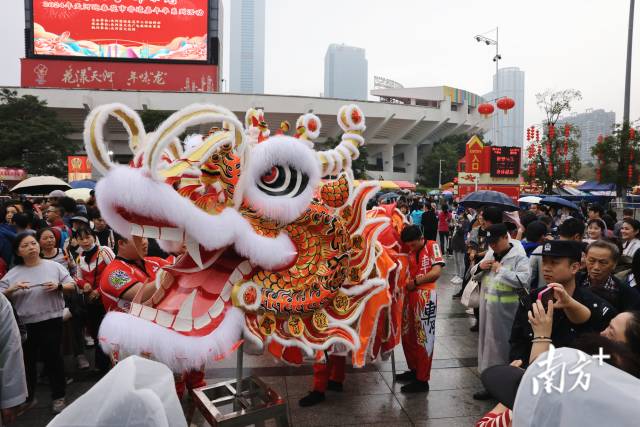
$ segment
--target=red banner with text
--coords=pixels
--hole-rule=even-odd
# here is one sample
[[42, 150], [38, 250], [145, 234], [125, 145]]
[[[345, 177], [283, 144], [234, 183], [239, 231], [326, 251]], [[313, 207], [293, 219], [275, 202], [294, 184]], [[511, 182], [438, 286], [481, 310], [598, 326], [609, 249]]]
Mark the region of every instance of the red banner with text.
[[68, 156], [68, 182], [86, 179], [91, 179], [92, 175], [92, 171], [91, 164], [87, 156]]
[[206, 64], [127, 63], [119, 62], [50, 60], [38, 59], [21, 59], [21, 87], [29, 87], [83, 89], [125, 90], [140, 91], [203, 92], [218, 92], [218, 66]]

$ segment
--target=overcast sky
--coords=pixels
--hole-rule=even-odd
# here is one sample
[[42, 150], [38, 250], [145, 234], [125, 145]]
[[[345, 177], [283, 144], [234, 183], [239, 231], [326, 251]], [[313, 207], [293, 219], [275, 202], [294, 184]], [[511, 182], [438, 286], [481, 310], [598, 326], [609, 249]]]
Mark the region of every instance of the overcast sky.
[[[374, 74], [394, 79], [406, 87], [448, 85], [468, 90], [481, 95], [491, 90], [491, 77], [494, 71], [493, 48], [476, 42], [473, 36], [499, 26], [501, 66], [516, 66], [525, 71], [525, 126], [539, 122], [542, 116], [535, 103], [535, 94], [548, 89], [574, 88], [582, 91], [583, 99], [573, 109], [579, 113], [590, 107], [615, 111], [617, 122], [622, 119], [629, 0], [548, 0], [526, 1], [500, 0], [386, 0], [266, 0], [266, 38], [265, 91], [269, 93], [318, 96], [323, 90], [324, 56], [329, 43], [342, 43], [365, 48], [369, 66], [370, 90]], [[3, 7], [0, 32], [6, 46], [0, 55], [0, 85], [19, 85], [19, 58], [24, 55], [24, 21], [23, 0], [0, 0]], [[631, 106], [631, 120], [640, 119], [640, 4], [635, 14], [634, 49]], [[225, 62], [228, 66], [228, 34], [225, 34]], [[222, 0], [227, 13], [232, 0]], [[229, 29], [228, 12], [224, 28]]]

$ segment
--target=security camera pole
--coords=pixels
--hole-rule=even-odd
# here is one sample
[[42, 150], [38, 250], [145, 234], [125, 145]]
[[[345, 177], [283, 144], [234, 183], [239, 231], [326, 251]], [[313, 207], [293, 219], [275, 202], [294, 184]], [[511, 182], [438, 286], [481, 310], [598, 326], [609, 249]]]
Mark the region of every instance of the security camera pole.
[[[496, 52], [493, 60], [496, 65], [496, 75], [495, 73], [496, 83], [494, 98], [496, 99], [496, 103], [499, 98], [499, 80], [498, 76], [499, 64], [499, 60], [501, 59], [501, 55], [499, 53], [499, 37], [498, 26], [495, 29], [496, 36], [495, 40], [487, 37], [483, 35], [477, 35], [474, 37], [477, 42], [483, 42], [487, 45], [495, 45]], [[500, 146], [500, 136], [498, 126], [498, 114], [494, 114], [495, 119], [496, 145]], [[491, 30], [487, 32], [491, 32], [495, 30]]]

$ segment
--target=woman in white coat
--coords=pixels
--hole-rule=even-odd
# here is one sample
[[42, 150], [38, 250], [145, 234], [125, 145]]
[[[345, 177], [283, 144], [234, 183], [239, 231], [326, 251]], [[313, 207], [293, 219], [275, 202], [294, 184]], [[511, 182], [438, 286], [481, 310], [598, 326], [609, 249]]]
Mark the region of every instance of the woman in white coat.
[[[487, 228], [486, 238], [490, 248], [481, 262], [474, 266], [471, 272], [475, 279], [481, 283], [478, 361], [478, 368], [480, 372], [491, 366], [509, 364], [509, 338], [519, 302], [518, 290], [523, 288], [528, 290], [531, 273], [530, 262], [520, 242], [516, 240], [510, 240], [505, 224], [495, 224]], [[491, 396], [484, 391], [474, 394], [474, 398], [480, 400], [489, 399]]]

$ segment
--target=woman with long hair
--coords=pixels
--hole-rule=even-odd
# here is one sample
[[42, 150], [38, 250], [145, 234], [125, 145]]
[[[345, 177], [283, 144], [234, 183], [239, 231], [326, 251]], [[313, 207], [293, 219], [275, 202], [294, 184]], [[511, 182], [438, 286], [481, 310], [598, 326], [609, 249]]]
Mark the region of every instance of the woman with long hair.
[[620, 229], [620, 234], [622, 241], [622, 255], [627, 256], [632, 258], [640, 247], [640, 221], [630, 218], [625, 218]]
[[27, 329], [27, 339], [24, 345], [24, 354], [29, 396], [25, 404], [26, 408], [33, 406], [36, 386], [38, 355], [42, 356], [51, 386], [52, 408], [55, 413], [61, 412], [65, 406], [65, 383], [64, 364], [61, 351], [64, 301], [62, 292], [73, 292], [77, 287], [66, 269], [56, 262], [40, 258], [40, 246], [32, 233], [24, 232], [17, 235], [13, 243], [15, 265], [0, 281], [0, 289], [14, 305], [18, 316]]

